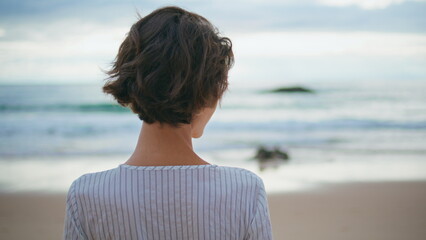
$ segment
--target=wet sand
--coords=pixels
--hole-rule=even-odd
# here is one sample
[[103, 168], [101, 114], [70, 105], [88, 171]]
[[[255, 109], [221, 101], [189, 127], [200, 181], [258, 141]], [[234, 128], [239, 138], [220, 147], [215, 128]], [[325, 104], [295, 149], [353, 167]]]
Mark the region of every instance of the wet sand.
[[354, 240], [364, 239], [387, 240], [418, 240], [425, 239], [426, 233], [426, 182], [385, 182], [383, 183], [355, 183], [327, 185], [320, 189], [312, 191], [282, 194], [269, 196], [269, 201], [271, 208], [271, 217], [273, 225], [275, 239], [296, 240], [314, 239], [318, 240], [335, 239]]
[[[273, 229], [274, 239], [295, 240], [313, 239], [320, 240], [360, 239], [393, 240], [422, 240], [426, 234], [426, 182], [379, 182], [377, 183], [361, 183], [327, 184], [322, 187], [307, 191], [281, 193], [268, 195]], [[0, 197], [0, 239], [61, 239], [65, 209], [65, 194], [23, 193], [2, 193]]]

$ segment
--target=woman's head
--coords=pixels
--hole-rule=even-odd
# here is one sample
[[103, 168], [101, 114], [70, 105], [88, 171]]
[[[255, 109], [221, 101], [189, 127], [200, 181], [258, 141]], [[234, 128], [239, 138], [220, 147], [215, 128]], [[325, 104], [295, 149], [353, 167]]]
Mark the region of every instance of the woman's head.
[[146, 123], [165, 123], [177, 127], [181, 124], [190, 124], [194, 118], [207, 107], [214, 108], [228, 87], [228, 72], [234, 61], [231, 42], [229, 38], [219, 36], [216, 28], [205, 18], [177, 7], [166, 7], [157, 10], [137, 21], [132, 27], [120, 47], [111, 70], [107, 71], [109, 77], [103, 88], [104, 93], [112, 94], [120, 105], [128, 107]]

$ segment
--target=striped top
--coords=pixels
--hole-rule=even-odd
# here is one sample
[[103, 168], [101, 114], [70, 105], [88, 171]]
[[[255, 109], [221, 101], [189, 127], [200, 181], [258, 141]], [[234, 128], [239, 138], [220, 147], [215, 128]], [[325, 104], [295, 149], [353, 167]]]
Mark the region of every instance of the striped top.
[[64, 234], [64, 239], [136, 239], [161, 240], [218, 239], [222, 240], [247, 239], [260, 239], [265, 240], [272, 239], [272, 232], [266, 195], [262, 179], [250, 171], [240, 168], [211, 165], [159, 166], [134, 166], [122, 164], [116, 168], [100, 172], [85, 174], [74, 181], [68, 190]]

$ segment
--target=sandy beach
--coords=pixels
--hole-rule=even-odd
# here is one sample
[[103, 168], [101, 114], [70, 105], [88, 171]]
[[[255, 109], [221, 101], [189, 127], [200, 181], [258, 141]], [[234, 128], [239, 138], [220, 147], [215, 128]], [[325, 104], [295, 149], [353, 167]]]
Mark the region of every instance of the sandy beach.
[[312, 191], [291, 193], [270, 196], [271, 216], [275, 239], [294, 240], [314, 239], [319, 240], [356, 240], [364, 239], [385, 240], [418, 240], [425, 239], [426, 233], [426, 182], [385, 182], [383, 183], [351, 183], [327, 185], [323, 188]]
[[[269, 201], [274, 234], [274, 239], [296, 240], [312, 239], [321, 240], [342, 239], [349, 240], [353, 239], [396, 240], [422, 240], [426, 234], [426, 182], [376, 182], [374, 183], [358, 183], [328, 184], [313, 190], [273, 194], [269, 194]], [[65, 194], [17, 193], [15, 194], [0, 194], [0, 239], [61, 239], [65, 206]]]

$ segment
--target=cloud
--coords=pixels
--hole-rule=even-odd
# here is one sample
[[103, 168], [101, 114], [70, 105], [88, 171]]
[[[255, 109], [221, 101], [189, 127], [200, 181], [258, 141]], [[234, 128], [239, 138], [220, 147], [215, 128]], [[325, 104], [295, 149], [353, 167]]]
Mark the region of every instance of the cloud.
[[241, 57], [275, 57], [298, 56], [334, 56], [338, 55], [351, 56], [386, 56], [390, 57], [395, 56], [399, 57], [418, 56], [426, 56], [426, 35], [422, 34], [396, 33], [362, 32], [353, 32], [349, 31], [343, 32], [336, 32], [326, 31], [322, 32], [292, 31], [281, 31], [279, 32], [263, 32], [239, 34], [230, 37], [234, 43], [235, 52]]
[[426, 34], [395, 33], [363, 32], [349, 31], [343, 32], [321, 31], [284, 31], [282, 32], [265, 32], [235, 34], [230, 36], [233, 42], [236, 60], [234, 68], [231, 70], [232, 86], [246, 87], [248, 83], [261, 81], [270, 84], [281, 85], [284, 81], [289, 82], [320, 81], [400, 80], [425, 79], [426, 71], [424, 67], [426, 63]]
[[[256, 71], [263, 74], [267, 72], [272, 73], [271, 78], [278, 74], [273, 74], [275, 70], [262, 71], [261, 64], [279, 67], [275, 63], [284, 61], [286, 65], [292, 64], [293, 68], [285, 70], [297, 77], [306, 75], [300, 67], [309, 66], [308, 59], [329, 59], [329, 62], [343, 62], [335, 59], [357, 59], [361, 62], [349, 64], [359, 64], [364, 61], [368, 66], [371, 59], [404, 59], [412, 62], [426, 55], [426, 34], [361, 32], [305, 31], [262, 31], [264, 32], [240, 33], [234, 33], [229, 35], [233, 42], [237, 64], [232, 73], [242, 79], [248, 74], [255, 76]], [[56, 28], [51, 28], [40, 34], [38, 38], [19, 40], [3, 41], [0, 45], [0, 74], [0, 81], [7, 82], [29, 81], [42, 82], [98, 82], [106, 77], [99, 68], [107, 69], [114, 58], [120, 44], [124, 38], [127, 28], [112, 28], [108, 26], [96, 25], [88, 25], [79, 30], [84, 34], [76, 35], [71, 34], [53, 39], [44, 37], [68, 26], [64, 23], [57, 23]], [[316, 73], [321, 74], [318, 62], [312, 62], [314, 69], [318, 69]], [[321, 72], [330, 76], [334, 72]], [[357, 69], [362, 72], [367, 70]], [[70, 33], [75, 31], [69, 29]], [[295, 64], [299, 60], [299, 65]]]
[[0, 81], [6, 82], [23, 81], [30, 79], [33, 81], [74, 82], [83, 82], [89, 79], [93, 80], [100, 79], [105, 77], [99, 68], [107, 69], [114, 58], [119, 46], [128, 30], [128, 27], [111, 26], [92, 23], [86, 23], [73, 20], [63, 20], [47, 26], [44, 28], [25, 28], [27, 31], [18, 28], [13, 30], [17, 33], [22, 33], [19, 39], [1, 39], [0, 44]]
[[[190, 1], [168, 2], [146, 1], [140, 2], [111, 0], [103, 1], [99, 0], [89, 1], [78, 0], [59, 4], [56, 0], [43, 0], [41, 5], [30, 0], [16, 1], [0, 1], [0, 68], [0, 81], [30, 80], [69, 81], [82, 81], [104, 77], [98, 66], [105, 68], [112, 61], [125, 34], [136, 19], [135, 10], [137, 9], [144, 15], [156, 8], [168, 4], [176, 4], [206, 17], [225, 34], [233, 39], [236, 52], [242, 61], [259, 56], [277, 58], [296, 58], [330, 56], [392, 57], [397, 58], [403, 56], [414, 58], [426, 56], [425, 45], [426, 22], [424, 15], [426, 3], [412, 0], [363, 1], [311, 0], [272, 0], [228, 1], [220, 0], [205, 2]], [[248, 64], [238, 67], [252, 69], [253, 65]], [[372, 12], [365, 9], [377, 9]]]
[[398, 4], [405, 2], [412, 1], [424, 2], [424, 0], [316, 0], [321, 4], [323, 4], [329, 6], [343, 7], [352, 6], [357, 6], [363, 9], [370, 10], [378, 9], [382, 9], [386, 8], [391, 5]]
[[[424, 16], [426, 9], [426, 2], [422, 2], [406, 1], [400, 4], [394, 4], [382, 9], [377, 9], [373, 11], [363, 9], [354, 5], [347, 5], [347, 7], [340, 7], [322, 4], [312, 0], [310, 4], [305, 3], [295, 4], [243, 4], [226, 8], [220, 7], [214, 7], [207, 9], [200, 9], [200, 13], [207, 16], [213, 23], [217, 24], [219, 28], [228, 32], [237, 31], [243, 31], [247, 32], [271, 30], [298, 30], [339, 31], [370, 31], [393, 32], [426, 32], [426, 20]], [[352, 4], [352, 0], [347, 1]]]
[[[286, 0], [282, 1], [274, 0], [259, 1], [255, 0], [244, 1], [240, 0], [232, 1], [219, 0], [203, 2], [199, 1], [146, 1], [140, 2], [108, 0], [104, 1], [96, 0], [85, 1], [79, 0], [59, 4], [52, 0], [44, 0], [41, 5], [29, 0], [17, 1], [0, 1], [0, 27], [6, 30], [8, 39], [16, 39], [34, 30], [42, 30], [67, 19], [76, 19], [80, 21], [82, 27], [91, 23], [115, 26], [129, 26], [136, 18], [135, 12], [137, 8], [144, 15], [156, 8], [170, 4], [176, 4], [206, 17], [221, 30], [226, 32], [243, 31], [247, 32], [271, 30], [298, 30], [345, 31], [349, 30], [366, 31], [411, 32], [426, 32], [426, 20], [423, 15], [426, 10], [426, 1], [406, 0], [400, 4], [389, 4], [400, 0], [341, 0]], [[363, 8], [354, 6], [378, 6], [386, 2], [388, 7], [374, 11], [367, 11]], [[68, 29], [64, 28], [61, 33], [66, 33]], [[21, 28], [20, 32], [16, 32], [15, 28]]]

